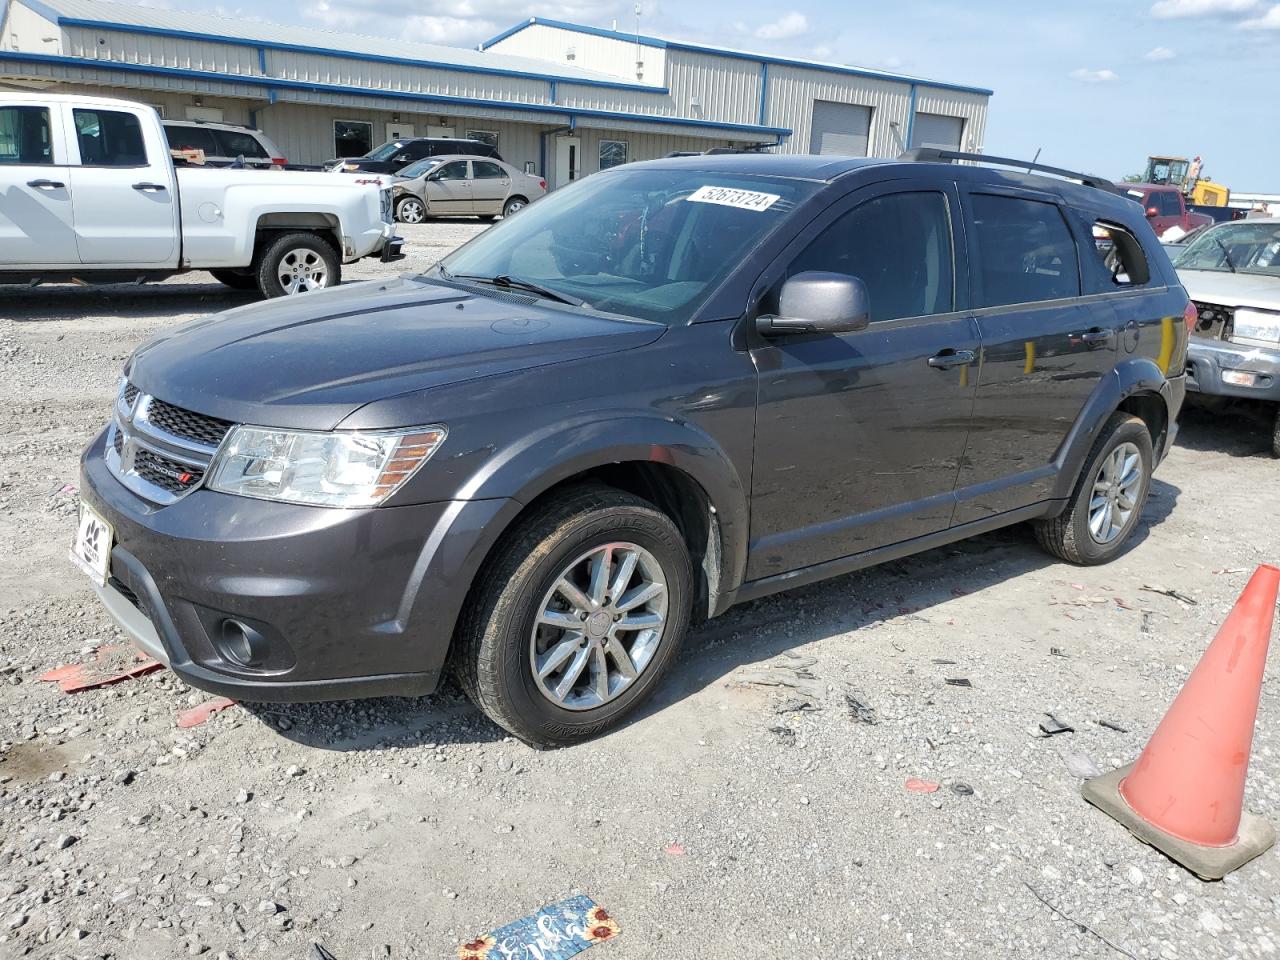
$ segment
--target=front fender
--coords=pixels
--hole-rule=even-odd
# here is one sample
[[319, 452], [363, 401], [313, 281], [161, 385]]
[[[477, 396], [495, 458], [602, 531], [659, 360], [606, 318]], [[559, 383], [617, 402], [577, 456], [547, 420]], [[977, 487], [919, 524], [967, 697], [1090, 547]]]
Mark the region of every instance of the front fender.
[[746, 484], [723, 449], [704, 431], [690, 421], [661, 416], [620, 412], [616, 414], [601, 413], [556, 425], [525, 436], [505, 450], [496, 451], [462, 486], [457, 495], [460, 500], [511, 499], [525, 506], [554, 486], [597, 468], [620, 463], [657, 463], [679, 470], [700, 486], [716, 516], [722, 567], [720, 580], [722, 592], [736, 588], [745, 574], [749, 526]]
[[1058, 468], [1052, 499], [1065, 501], [1072, 495], [1081, 470], [1105, 423], [1126, 399], [1141, 394], [1157, 394], [1165, 400], [1169, 423], [1173, 422], [1176, 412], [1170, 384], [1155, 361], [1145, 357], [1132, 357], [1119, 362], [1110, 374], [1099, 381], [1059, 449], [1055, 461]]

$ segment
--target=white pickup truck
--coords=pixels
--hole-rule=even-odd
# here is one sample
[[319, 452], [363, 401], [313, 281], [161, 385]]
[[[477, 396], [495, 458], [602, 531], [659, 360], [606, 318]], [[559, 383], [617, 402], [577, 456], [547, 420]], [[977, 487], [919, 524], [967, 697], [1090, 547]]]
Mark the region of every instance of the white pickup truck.
[[394, 232], [390, 177], [175, 165], [158, 113], [141, 103], [89, 96], [0, 91], [0, 283], [149, 281], [190, 270], [207, 270], [223, 283], [239, 289], [257, 288], [269, 298], [337, 285], [343, 264], [364, 257], [380, 257], [385, 263], [403, 258], [402, 241]]

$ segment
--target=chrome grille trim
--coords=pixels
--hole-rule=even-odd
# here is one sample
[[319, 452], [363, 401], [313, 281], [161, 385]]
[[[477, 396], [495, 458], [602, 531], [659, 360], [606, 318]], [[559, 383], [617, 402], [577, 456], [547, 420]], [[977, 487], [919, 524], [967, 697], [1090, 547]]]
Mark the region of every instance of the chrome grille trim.
[[[115, 415], [109, 427], [104, 457], [109, 470], [124, 486], [144, 499], [161, 506], [172, 504], [200, 488], [220, 445], [199, 442], [191, 438], [177, 435], [156, 425], [148, 415], [155, 397], [136, 391], [130, 404], [123, 403], [132, 385], [126, 383], [117, 398]], [[170, 411], [192, 419], [227, 425], [223, 438], [230, 433], [233, 424], [166, 404]], [[184, 473], [190, 474], [189, 485], [185, 487], [177, 477]]]

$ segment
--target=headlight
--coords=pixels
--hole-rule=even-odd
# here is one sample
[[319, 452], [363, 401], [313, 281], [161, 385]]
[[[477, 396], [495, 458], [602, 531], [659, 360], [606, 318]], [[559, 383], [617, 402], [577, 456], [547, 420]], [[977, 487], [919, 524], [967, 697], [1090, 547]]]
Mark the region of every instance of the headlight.
[[1275, 342], [1280, 342], [1280, 314], [1240, 308], [1235, 311], [1234, 317], [1233, 338], [1239, 338]]
[[207, 488], [230, 494], [302, 504], [347, 508], [375, 506], [386, 499], [435, 453], [447, 434], [443, 425], [382, 432], [306, 432], [239, 426], [232, 428], [210, 471]]

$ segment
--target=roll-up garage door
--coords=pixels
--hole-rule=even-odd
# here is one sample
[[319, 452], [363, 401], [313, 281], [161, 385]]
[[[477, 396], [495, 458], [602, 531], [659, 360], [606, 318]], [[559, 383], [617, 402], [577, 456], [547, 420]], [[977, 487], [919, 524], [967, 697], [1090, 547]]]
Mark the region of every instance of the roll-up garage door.
[[871, 107], [824, 101], [814, 101], [811, 131], [810, 152], [815, 154], [867, 156], [871, 114]]
[[927, 113], [917, 113], [912, 128], [911, 147], [928, 147], [941, 149], [960, 150], [963, 136], [964, 120], [960, 118]]

